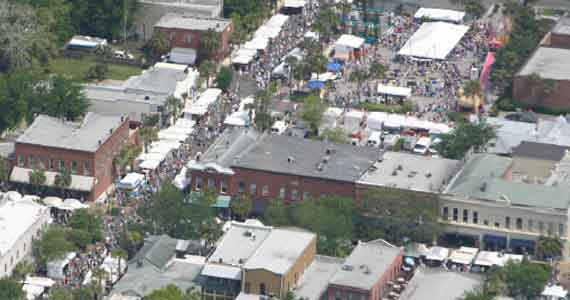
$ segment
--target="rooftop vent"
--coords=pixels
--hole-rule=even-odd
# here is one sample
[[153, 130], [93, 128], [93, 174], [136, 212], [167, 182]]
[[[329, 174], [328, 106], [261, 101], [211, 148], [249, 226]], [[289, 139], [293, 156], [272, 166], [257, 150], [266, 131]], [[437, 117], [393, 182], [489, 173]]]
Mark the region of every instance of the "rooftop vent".
[[483, 182], [480, 188], [480, 191], [485, 192], [487, 189], [487, 183], [485, 182]]
[[144, 100], [148, 100], [146, 101], [150, 100], [150, 98], [148, 95], [144, 97]]
[[246, 230], [243, 235], [247, 237], [251, 237], [253, 234], [254, 233], [250, 230]]
[[294, 164], [296, 162], [294, 157], [290, 156], [287, 158], [288, 163], [290, 164]]
[[427, 172], [425, 175], [426, 178], [431, 178], [432, 177], [432, 173], [431, 172]]
[[109, 134], [112, 134], [113, 132], [113, 128], [110, 128], [109, 130]]
[[326, 164], [326, 162], [327, 164], [330, 158], [329, 156], [323, 156], [322, 159], [322, 163]]
[[318, 163], [317, 165], [317, 169], [320, 173], [321, 172], [324, 170], [324, 163]]
[[332, 148], [327, 148], [325, 152], [327, 155], [335, 154], [336, 153], [336, 149]]
[[342, 266], [342, 270], [347, 271], [352, 271], [354, 269], [352, 265], [345, 264], [343, 265]]
[[390, 174], [393, 176], [397, 176], [398, 174], [397, 169], [393, 170], [394, 171]]
[[400, 163], [397, 167], [398, 172], [399, 171], [402, 171], [403, 169], [403, 167]]

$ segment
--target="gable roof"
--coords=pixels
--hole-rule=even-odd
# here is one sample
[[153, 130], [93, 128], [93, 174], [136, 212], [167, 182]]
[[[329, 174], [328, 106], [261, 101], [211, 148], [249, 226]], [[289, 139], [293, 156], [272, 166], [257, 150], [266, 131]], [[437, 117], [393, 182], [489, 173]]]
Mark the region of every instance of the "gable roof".
[[33, 122], [15, 142], [64, 149], [91, 152], [96, 152], [105, 141], [112, 136], [114, 130], [121, 126], [127, 119], [123, 115], [115, 113], [100, 113], [88, 112], [81, 122], [67, 122], [60, 119], [44, 115], [37, 116]]
[[154, 266], [159, 270], [164, 269], [168, 262], [175, 256], [176, 250], [177, 240], [165, 235], [159, 236], [152, 236], [146, 240], [142, 248], [135, 256], [131, 261], [135, 262], [143, 260], [148, 262]]
[[534, 73], [538, 74], [542, 79], [563, 80], [570, 80], [570, 60], [566, 59], [570, 56], [570, 49], [543, 47], [539, 47], [528, 60], [517, 76], [528, 76]]

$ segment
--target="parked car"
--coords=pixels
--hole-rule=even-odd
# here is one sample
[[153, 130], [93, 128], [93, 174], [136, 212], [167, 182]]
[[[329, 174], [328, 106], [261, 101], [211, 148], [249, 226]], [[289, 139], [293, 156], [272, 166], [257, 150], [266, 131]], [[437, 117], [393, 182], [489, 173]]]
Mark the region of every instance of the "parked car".
[[420, 138], [419, 138], [414, 146], [413, 151], [413, 153], [424, 155], [426, 155], [429, 150], [431, 143], [431, 139], [428, 137], [422, 137]]

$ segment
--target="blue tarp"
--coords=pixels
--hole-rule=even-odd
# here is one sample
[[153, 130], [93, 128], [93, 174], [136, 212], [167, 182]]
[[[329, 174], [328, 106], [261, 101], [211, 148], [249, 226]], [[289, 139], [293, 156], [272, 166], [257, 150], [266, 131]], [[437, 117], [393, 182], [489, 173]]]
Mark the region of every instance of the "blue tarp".
[[308, 88], [312, 90], [316, 90], [323, 89], [325, 87], [325, 83], [321, 81], [316, 80], [312, 80], [308, 82]]
[[333, 63], [335, 62], [328, 64], [327, 69], [328, 71], [333, 72], [338, 72], [342, 69], [342, 65], [338, 63]]

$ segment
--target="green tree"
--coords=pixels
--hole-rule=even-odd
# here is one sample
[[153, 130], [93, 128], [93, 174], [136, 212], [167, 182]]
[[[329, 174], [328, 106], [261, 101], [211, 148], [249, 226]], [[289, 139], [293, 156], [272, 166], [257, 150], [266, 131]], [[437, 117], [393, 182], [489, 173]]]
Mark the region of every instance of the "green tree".
[[[357, 84], [357, 87], [358, 91], [362, 91], [362, 86], [367, 79], [368, 79], [368, 75], [364, 70], [356, 69], [351, 72], [348, 79], [349, 81]], [[358, 92], [359, 101], [362, 93]]]
[[347, 133], [343, 128], [339, 127], [334, 127], [336, 128], [327, 128], [323, 131], [322, 136], [323, 139], [330, 142], [334, 143], [345, 144], [349, 142], [348, 134]]
[[380, 80], [385, 78], [388, 70], [388, 67], [378, 62], [372, 62], [369, 69], [369, 74], [370, 78], [372, 78], [376, 80]]
[[73, 229], [68, 232], [68, 240], [74, 244], [78, 249], [85, 250], [87, 246], [91, 244], [92, 242], [92, 238], [89, 232], [86, 231], [81, 229]]
[[307, 59], [307, 63], [309, 64], [310, 71], [313, 73], [316, 73], [317, 77], [317, 81], [318, 79], [320, 74], [326, 71], [326, 67], [328, 62], [328, 59], [323, 55], [321, 54], [313, 56], [309, 56]]
[[9, 161], [4, 158], [0, 158], [0, 187], [4, 187], [8, 182], [10, 178], [11, 167]]
[[248, 216], [252, 209], [253, 205], [251, 198], [247, 195], [246, 194], [242, 194], [231, 201], [231, 210], [233, 214], [237, 216], [239, 220], [244, 220]]
[[66, 239], [66, 231], [61, 227], [57, 225], [51, 225], [46, 232], [42, 235], [40, 239], [34, 240], [33, 244], [33, 255], [40, 269], [45, 270], [47, 262], [64, 258], [66, 254], [77, 249], [73, 244]]
[[316, 21], [313, 25], [314, 30], [319, 33], [319, 37], [327, 44], [335, 31], [336, 32], [340, 26], [340, 20], [336, 14], [331, 7], [326, 7], [320, 10], [319, 15]]
[[216, 65], [213, 61], [209, 60], [205, 60], [200, 64], [199, 69], [200, 76], [205, 80], [206, 80], [206, 86], [209, 87], [210, 80], [213, 75], [215, 75], [216, 71]]
[[218, 88], [226, 92], [228, 91], [231, 85], [233, 78], [233, 72], [229, 67], [223, 66], [220, 69], [220, 70], [216, 79], [217, 85]]
[[322, 121], [323, 115], [327, 107], [322, 103], [320, 98], [316, 95], [312, 95], [305, 98], [303, 108], [302, 119], [308, 124], [310, 128], [313, 133], [317, 134], [320, 125]]
[[149, 300], [184, 300], [184, 294], [176, 285], [170, 284], [165, 287], [158, 289], [155, 290], [145, 298]]
[[476, 150], [485, 146], [488, 142], [496, 137], [496, 133], [495, 128], [483, 122], [478, 124], [466, 123], [459, 123], [457, 127], [450, 133], [441, 135], [441, 142], [436, 145], [435, 148], [443, 157], [453, 159], [461, 159], [472, 147]]
[[504, 279], [509, 292], [509, 296], [510, 296], [520, 299], [535, 299], [539, 296], [550, 277], [550, 267], [545, 265], [537, 264], [525, 260], [521, 263], [508, 263], [501, 269], [498, 271], [503, 273]]
[[59, 173], [55, 175], [54, 181], [54, 185], [61, 190], [61, 195], [64, 195], [66, 189], [70, 187], [72, 180], [71, 174], [68, 169], [64, 168], [62, 168]]
[[29, 184], [34, 187], [35, 190], [38, 191], [45, 185], [47, 178], [43, 169], [39, 168], [35, 168], [29, 172]]
[[491, 294], [486, 291], [482, 288], [478, 288], [464, 292], [462, 299], [463, 300], [491, 300], [495, 299], [494, 295]]
[[202, 298], [203, 297], [201, 292], [200, 289], [194, 287], [187, 290], [183, 298], [183, 300], [201, 300]]
[[200, 35], [200, 53], [206, 58], [210, 58], [215, 56], [219, 53], [221, 37], [221, 34], [213, 29], [209, 29]]
[[270, 202], [266, 210], [265, 210], [263, 218], [265, 222], [273, 226], [282, 226], [289, 225], [292, 223], [291, 219], [289, 215], [289, 211], [288, 207], [284, 205], [282, 201], [278, 199], [270, 201]]
[[173, 96], [168, 96], [165, 101], [164, 110], [169, 117], [170, 119], [171, 124], [174, 124], [179, 114], [182, 109], [182, 105], [183, 105], [182, 101], [177, 98]]
[[14, 279], [10, 278], [4, 278], [0, 280], [0, 299], [13, 300], [26, 300], [26, 294], [23, 290], [21, 284]]
[[464, 2], [464, 6], [465, 12], [477, 18], [481, 17], [485, 11], [485, 7], [482, 2], [483, 1], [477, 0], [468, 0]]
[[160, 191], [152, 196], [151, 201], [145, 205], [142, 205], [140, 213], [153, 225], [155, 235], [156, 234], [165, 233], [177, 238], [184, 238], [188, 231], [189, 208], [184, 193], [170, 183], [164, 184]]
[[99, 267], [95, 268], [92, 272], [92, 278], [96, 279], [94, 285], [93, 283], [94, 289], [94, 291], [96, 295], [95, 299], [97, 300], [100, 299], [103, 294], [104, 290], [104, 284], [109, 276], [109, 275], [106, 270], [103, 269]]
[[79, 0], [69, 0], [72, 5], [71, 12], [71, 20], [73, 25], [77, 32], [87, 35], [103, 37], [110, 39], [124, 39], [126, 32], [131, 28], [138, 10], [140, 6], [136, 0], [113, 0], [101, 1]]
[[299, 62], [297, 57], [292, 55], [285, 57], [285, 64], [287, 65], [288, 69], [288, 83], [289, 87], [291, 87], [293, 79], [294, 70], [296, 69], [298, 62]]
[[86, 75], [87, 79], [101, 81], [105, 79], [109, 71], [107, 64], [101, 63], [97, 63], [88, 70]]
[[20, 261], [14, 268], [12, 272], [12, 278], [17, 279], [15, 280], [21, 281], [25, 279], [28, 274], [34, 273], [35, 269], [34, 265], [32, 263], [25, 261]]
[[144, 127], [139, 130], [139, 135], [141, 138], [143, 142], [143, 146], [145, 153], [148, 153], [148, 148], [152, 142], [158, 139], [158, 129], [154, 127]]
[[111, 250], [111, 255], [112, 257], [117, 259], [118, 261], [118, 276], [121, 277], [122, 275], [122, 264], [126, 262], [128, 258], [128, 254], [125, 250], [118, 248]]
[[271, 116], [269, 111], [271, 103], [271, 93], [267, 90], [260, 90], [255, 93], [254, 97], [255, 117], [255, 124], [258, 130], [264, 131], [270, 128], [273, 124], [273, 120]]
[[148, 42], [144, 45], [143, 50], [148, 60], [152, 62], [157, 61], [161, 56], [166, 54], [170, 51], [171, 47], [170, 42], [163, 32], [157, 31]]
[[62, 75], [53, 75], [48, 78], [46, 82], [39, 86], [37, 100], [33, 105], [40, 108], [39, 112], [44, 113], [53, 117], [61, 118], [66, 120], [75, 121], [84, 116], [90, 104], [89, 100], [84, 93], [82, 85], [78, 82], [72, 79]]
[[92, 213], [87, 209], [80, 209], [76, 210], [69, 220], [69, 224], [72, 229], [82, 231], [88, 233], [90, 238], [89, 242], [92, 243], [102, 241], [104, 237], [103, 228], [104, 230], [103, 222], [102, 218]]
[[538, 240], [537, 245], [537, 256], [542, 259], [551, 258], [555, 258], [561, 256], [563, 247], [560, 238], [558, 237], [541, 236]]

